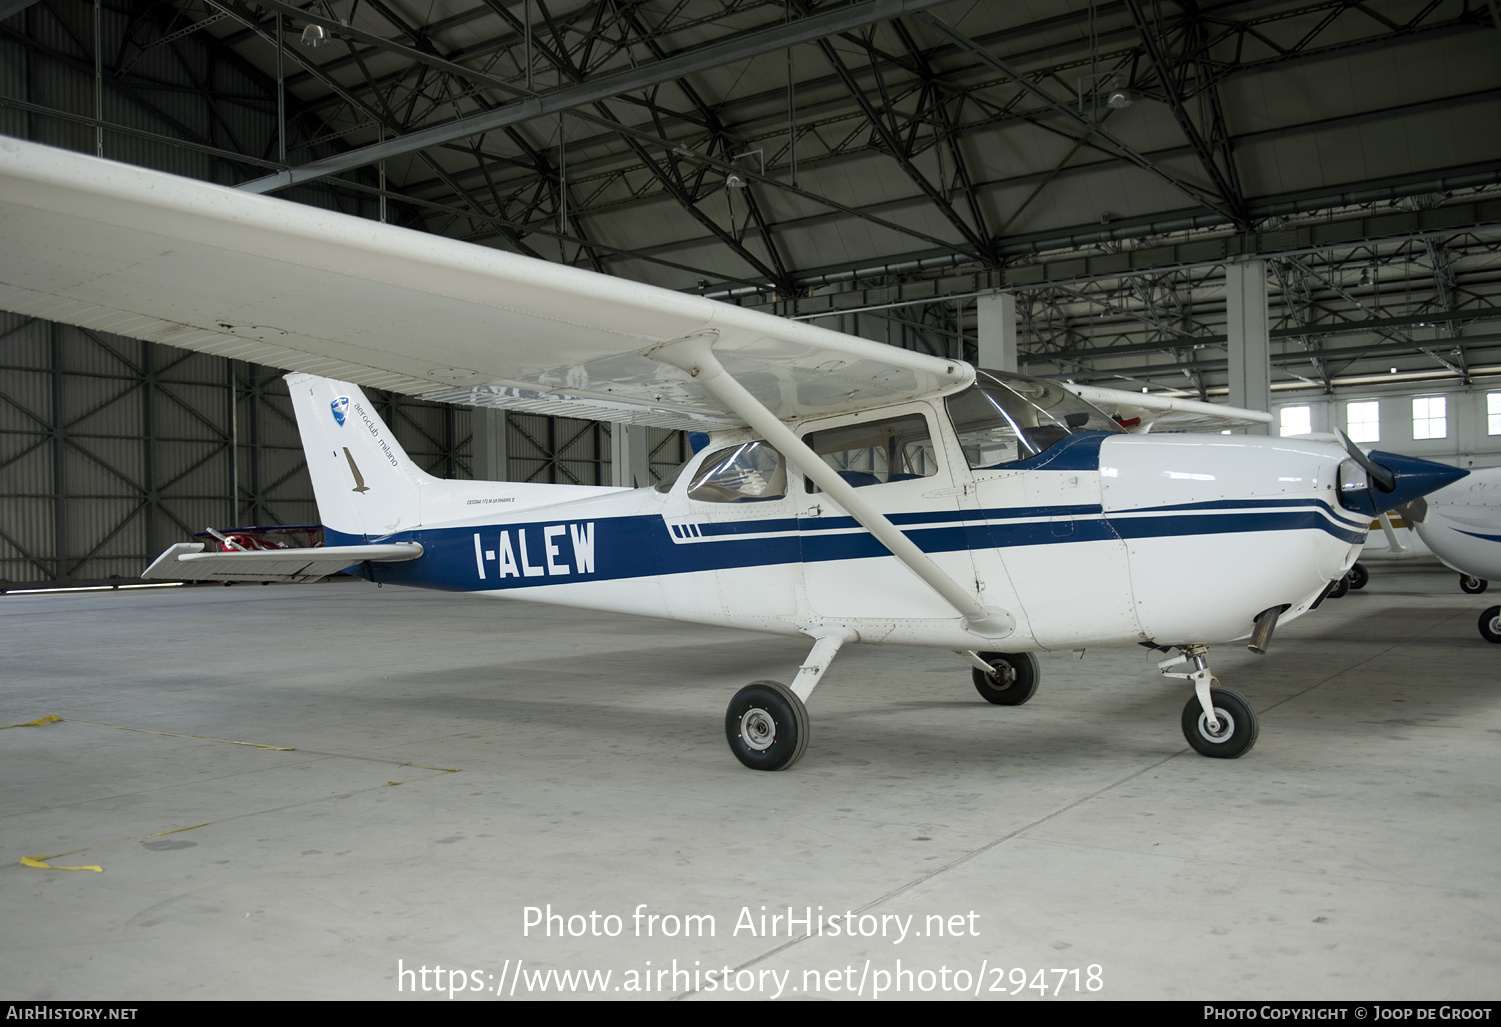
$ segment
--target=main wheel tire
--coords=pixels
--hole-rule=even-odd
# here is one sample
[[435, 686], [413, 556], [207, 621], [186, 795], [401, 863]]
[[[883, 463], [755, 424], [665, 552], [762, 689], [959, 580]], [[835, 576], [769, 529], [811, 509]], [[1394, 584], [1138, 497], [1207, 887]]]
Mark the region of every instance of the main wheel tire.
[[1350, 583], [1350, 588], [1357, 590], [1363, 589], [1367, 584], [1369, 580], [1369, 572], [1361, 563], [1357, 562], [1352, 567], [1348, 575]]
[[1480, 616], [1478, 625], [1481, 636], [1487, 641], [1493, 643], [1501, 643], [1501, 606], [1494, 606], [1485, 610]]
[[788, 769], [804, 754], [809, 736], [809, 720], [805, 705], [787, 686], [775, 681], [757, 681], [736, 692], [727, 709], [725, 727], [730, 748], [740, 762], [751, 769], [770, 771]]
[[1040, 667], [1034, 655], [1029, 653], [1012, 654], [993, 652], [982, 652], [977, 655], [985, 662], [997, 670], [994, 677], [976, 668], [972, 668], [972, 679], [977, 692], [990, 703], [999, 705], [1018, 706], [1027, 702], [1036, 692], [1040, 677]]
[[1209, 729], [1206, 716], [1196, 695], [1190, 699], [1183, 711], [1181, 722], [1184, 735], [1190, 745], [1199, 753], [1209, 757], [1231, 759], [1241, 757], [1254, 746], [1259, 732], [1259, 723], [1254, 709], [1244, 697], [1231, 689], [1211, 688], [1211, 702], [1220, 723], [1218, 733]]
[[1327, 597], [1333, 599], [1341, 598], [1347, 594], [1351, 587], [1349, 577], [1350, 576], [1346, 575], [1338, 579]]
[[1488, 580], [1480, 578], [1476, 576], [1462, 574], [1460, 577], [1460, 587], [1463, 592], [1467, 594], [1479, 594], [1485, 592], [1488, 587]]

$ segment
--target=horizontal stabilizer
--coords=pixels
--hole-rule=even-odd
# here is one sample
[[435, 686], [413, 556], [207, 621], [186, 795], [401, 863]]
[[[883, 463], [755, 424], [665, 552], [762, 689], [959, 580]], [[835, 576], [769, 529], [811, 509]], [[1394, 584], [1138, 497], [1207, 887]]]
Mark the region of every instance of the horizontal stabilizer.
[[311, 582], [365, 561], [396, 562], [415, 560], [423, 554], [423, 547], [417, 543], [382, 544], [240, 552], [204, 552], [204, 543], [179, 543], [169, 548], [142, 573], [142, 578], [172, 580], [253, 581]]

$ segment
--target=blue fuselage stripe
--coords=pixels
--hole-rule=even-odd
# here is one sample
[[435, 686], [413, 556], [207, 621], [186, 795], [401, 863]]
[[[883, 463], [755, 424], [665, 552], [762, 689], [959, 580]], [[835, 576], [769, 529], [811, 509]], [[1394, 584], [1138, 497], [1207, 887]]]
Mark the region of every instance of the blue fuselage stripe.
[[[378, 565], [375, 575], [380, 581], [462, 591], [504, 589], [807, 562], [817, 563], [887, 556], [887, 550], [851, 518], [773, 518], [724, 524], [695, 523], [691, 533], [657, 515], [628, 516], [424, 529], [368, 539], [327, 530], [329, 545], [405, 541], [421, 542], [425, 556], [415, 561]], [[1311, 501], [1242, 501], [1234, 511], [1213, 503], [1103, 514], [1099, 505], [938, 512], [891, 517], [913, 525], [904, 532], [926, 553], [1152, 538], [1309, 530], [1322, 531], [1350, 544], [1362, 542], [1367, 532], [1350, 528], [1322, 503]], [[350, 570], [370, 577], [364, 564]]]

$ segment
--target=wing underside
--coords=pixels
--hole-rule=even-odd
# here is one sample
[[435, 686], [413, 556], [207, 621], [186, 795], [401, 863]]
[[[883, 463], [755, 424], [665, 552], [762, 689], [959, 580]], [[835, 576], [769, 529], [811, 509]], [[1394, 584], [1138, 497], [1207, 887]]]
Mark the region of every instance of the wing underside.
[[662, 344], [704, 334], [727, 369], [780, 418], [856, 410], [960, 389], [973, 378], [968, 364], [907, 351], [731, 305], [280, 200], [0, 136], [0, 309], [437, 400], [700, 430], [743, 423], [686, 373], [646, 356]]

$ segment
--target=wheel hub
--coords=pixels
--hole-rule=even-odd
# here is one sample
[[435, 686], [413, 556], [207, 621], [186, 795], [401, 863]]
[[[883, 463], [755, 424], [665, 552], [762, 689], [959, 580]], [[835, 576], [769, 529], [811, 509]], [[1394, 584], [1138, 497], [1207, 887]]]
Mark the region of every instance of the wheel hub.
[[766, 751], [776, 740], [776, 722], [766, 709], [753, 708], [742, 714], [740, 721], [740, 736], [748, 747], [757, 751]]
[[1198, 722], [1198, 729], [1203, 738], [1212, 742], [1221, 742], [1233, 735], [1235, 726], [1233, 718], [1223, 709], [1216, 706], [1214, 712], [1218, 722], [1218, 729], [1211, 729], [1208, 716], [1201, 712]]

